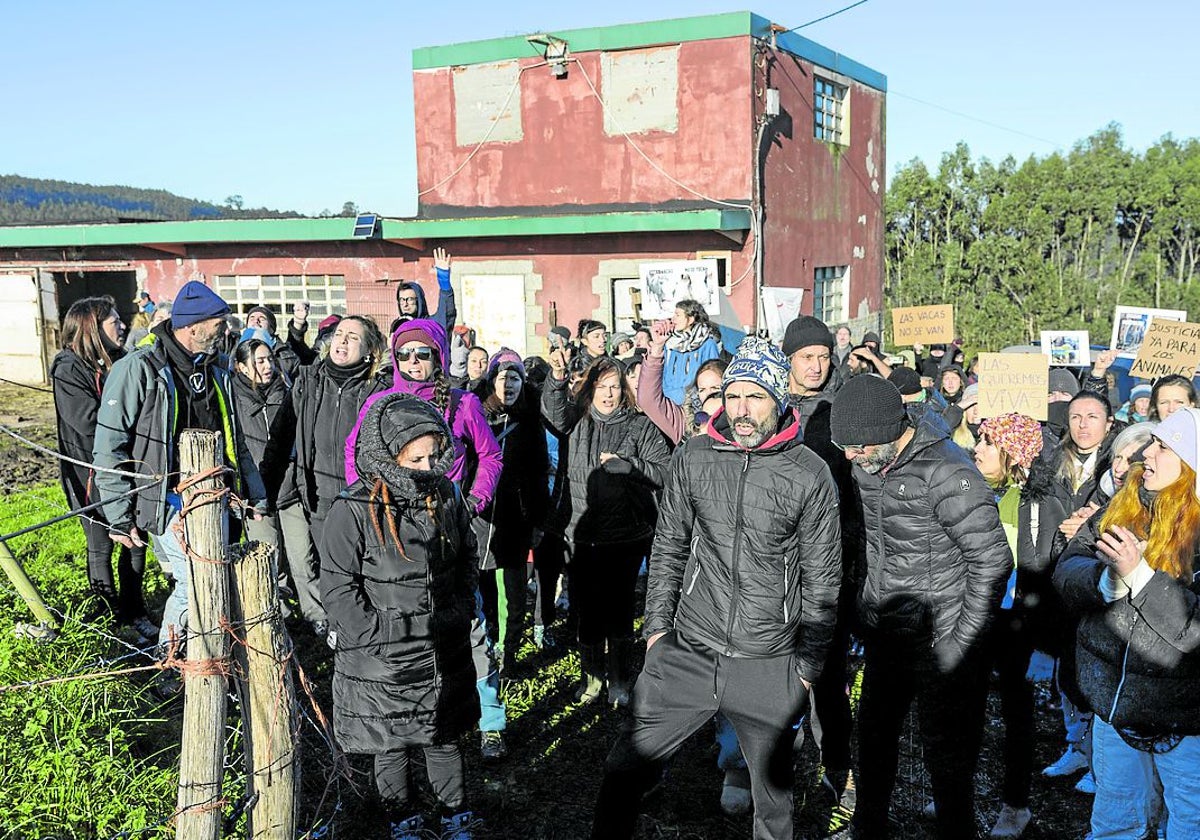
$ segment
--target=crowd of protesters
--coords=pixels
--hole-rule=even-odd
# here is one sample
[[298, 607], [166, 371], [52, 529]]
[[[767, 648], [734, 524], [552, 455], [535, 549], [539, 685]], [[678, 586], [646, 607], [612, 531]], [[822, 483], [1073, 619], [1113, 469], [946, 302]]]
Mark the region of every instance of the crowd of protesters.
[[[83, 519], [90, 586], [113, 623], [161, 651], [187, 643], [188, 557], [179, 540], [179, 437], [186, 428], [222, 432], [232, 499], [229, 533], [278, 546], [291, 619], [334, 648], [334, 730], [344, 750], [372, 755], [392, 839], [471, 836], [461, 739], [475, 729], [484, 759], [506, 755], [500, 676], [520, 670], [520, 645], [578, 647], [582, 675], [573, 699], [620, 709], [625, 721], [602, 771], [592, 836], [632, 837], [642, 796], [665, 779], [663, 766], [686, 738], [715, 717], [724, 811], [753, 814], [754, 838], [792, 838], [793, 749], [807, 719], [821, 751], [822, 790], [852, 818], [839, 837], [886, 838], [903, 727], [912, 706], [933, 790], [926, 811], [945, 840], [977, 837], [974, 779], [990, 687], [999, 696], [1002, 730], [1002, 806], [987, 836], [1020, 838], [1033, 820], [1035, 701], [1029, 673], [1035, 650], [1052, 658], [1063, 718], [1061, 758], [1041, 772], [1094, 796], [1090, 838], [1200, 838], [1200, 620], [1193, 562], [1200, 545], [1200, 411], [1193, 382], [1178, 376], [1136, 384], [1122, 401], [1110, 377], [1114, 354], [1102, 352], [1089, 372], [1052, 369], [1044, 423], [1019, 413], [981, 417], [977, 379], [957, 343], [888, 355], [874, 332], [853, 345], [851, 331], [803, 315], [788, 324], [780, 346], [755, 336], [729, 348], [699, 302], [679, 301], [672, 319], [613, 335], [596, 319], [550, 330], [547, 358], [478, 346], [457, 317], [448, 254], [435, 252], [438, 309], [431, 315], [420, 283], [399, 283], [388, 335], [367, 315], [331, 316], [312, 329], [304, 303], [285, 315], [257, 305], [240, 321], [203, 282], [188, 282], [169, 305], [140, 294], [133, 331], [124, 326], [110, 297], [85, 298], [69, 308], [52, 374], [64, 464], [62, 482], [72, 506], [105, 503]], [[141, 592], [148, 543], [172, 586], [159, 622], [153, 621]], [[410, 751], [420, 746], [439, 811], [428, 821], [411, 786]], [[646, 575], [644, 668], [637, 674], [638, 576]], [[849, 704], [850, 650], [865, 649], [858, 709]]]

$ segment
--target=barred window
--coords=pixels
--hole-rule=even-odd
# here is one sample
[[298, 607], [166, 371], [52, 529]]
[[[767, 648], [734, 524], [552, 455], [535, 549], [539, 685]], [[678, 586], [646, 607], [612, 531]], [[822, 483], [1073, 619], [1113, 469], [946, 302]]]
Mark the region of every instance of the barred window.
[[847, 278], [848, 266], [825, 266], [816, 268], [814, 272], [813, 301], [813, 315], [828, 324], [848, 321], [848, 309]]
[[254, 307], [260, 305], [268, 307], [279, 317], [290, 315], [294, 303], [307, 301], [310, 305], [310, 315], [320, 320], [331, 314], [344, 314], [346, 301], [344, 275], [217, 275], [214, 279], [214, 289], [230, 306], [235, 315], [244, 316]]
[[818, 76], [814, 76], [814, 93], [813, 102], [814, 124], [814, 137], [819, 140], [841, 144], [849, 144], [848, 133], [844, 126], [848, 87]]

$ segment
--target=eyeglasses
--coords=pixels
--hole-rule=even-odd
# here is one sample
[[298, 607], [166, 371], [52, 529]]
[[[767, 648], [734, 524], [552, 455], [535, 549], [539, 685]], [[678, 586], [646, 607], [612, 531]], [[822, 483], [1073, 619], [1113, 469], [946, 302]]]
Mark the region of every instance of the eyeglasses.
[[867, 446], [859, 445], [844, 446], [833, 441], [833, 445], [843, 452], [854, 456], [858, 456], [864, 454]]
[[402, 362], [407, 361], [415, 356], [418, 361], [430, 361], [433, 357], [433, 349], [425, 346], [414, 348], [402, 348], [395, 351], [397, 361]]

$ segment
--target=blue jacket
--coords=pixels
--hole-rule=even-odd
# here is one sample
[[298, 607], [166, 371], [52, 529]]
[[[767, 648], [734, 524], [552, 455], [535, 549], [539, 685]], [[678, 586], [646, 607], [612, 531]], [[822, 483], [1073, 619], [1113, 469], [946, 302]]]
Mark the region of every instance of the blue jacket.
[[663, 394], [678, 405], [683, 405], [686, 389], [693, 384], [699, 368], [707, 361], [719, 357], [720, 351], [716, 341], [711, 336], [693, 351], [685, 352], [670, 349], [666, 349], [663, 376]]

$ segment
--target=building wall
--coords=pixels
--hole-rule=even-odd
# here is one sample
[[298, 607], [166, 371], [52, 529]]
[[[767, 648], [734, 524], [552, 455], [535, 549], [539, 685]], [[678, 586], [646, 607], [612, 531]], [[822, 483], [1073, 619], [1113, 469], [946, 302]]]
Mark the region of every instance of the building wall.
[[[884, 151], [885, 106], [883, 93], [780, 51], [772, 62], [757, 70], [769, 85], [780, 90], [782, 114], [774, 125], [774, 140], [766, 154], [763, 179], [765, 214], [764, 285], [805, 288], [803, 312], [812, 315], [814, 271], [819, 266], [849, 266], [849, 320], [856, 338], [869, 327], [876, 328], [882, 307], [884, 223], [883, 207], [885, 162]], [[845, 83], [849, 89], [849, 142], [846, 146], [815, 139], [813, 111], [814, 73]]]
[[[694, 190], [717, 199], [746, 201], [751, 195], [752, 98], [751, 93], [751, 41], [745, 36], [605, 53], [580, 53], [564, 79], [554, 78], [547, 67], [534, 67], [541, 59], [414, 71], [418, 184], [421, 215], [453, 215], [462, 209], [479, 216], [479, 208], [542, 208], [569, 205], [662, 205], [671, 201], [695, 202], [700, 199], [656, 171], [618, 131], [624, 127], [650, 159], [669, 175]], [[487, 141], [457, 175], [439, 186], [484, 138], [497, 113], [504, 114]], [[607, 115], [584, 77], [585, 73], [609, 106]]]

